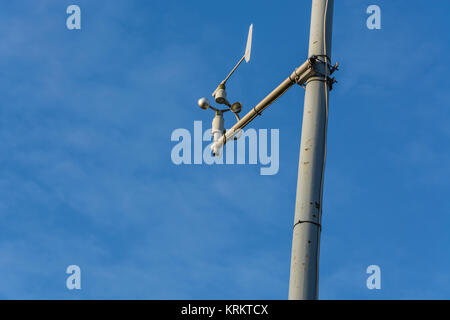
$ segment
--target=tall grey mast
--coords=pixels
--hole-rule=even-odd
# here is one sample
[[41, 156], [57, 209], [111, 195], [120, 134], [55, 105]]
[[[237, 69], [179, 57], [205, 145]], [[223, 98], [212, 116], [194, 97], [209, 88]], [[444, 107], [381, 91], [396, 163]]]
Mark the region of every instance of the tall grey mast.
[[318, 276], [322, 207], [323, 184], [326, 154], [327, 122], [328, 115], [329, 67], [331, 56], [331, 45], [333, 12], [334, 0], [312, 0], [312, 8], [309, 47], [309, 58], [315, 56], [319, 62], [321, 71], [306, 81], [306, 90], [304, 104], [302, 131], [295, 213], [292, 247], [289, 292], [289, 300], [310, 300], [318, 298]]

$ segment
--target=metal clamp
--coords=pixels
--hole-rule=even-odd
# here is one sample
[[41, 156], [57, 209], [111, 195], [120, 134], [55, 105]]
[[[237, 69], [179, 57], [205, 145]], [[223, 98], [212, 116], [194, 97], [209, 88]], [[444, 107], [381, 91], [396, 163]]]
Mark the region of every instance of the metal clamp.
[[[307, 79], [305, 79], [301, 85], [303, 88], [303, 84], [305, 83], [310, 79], [314, 77], [321, 77], [324, 79], [315, 79], [315, 81], [322, 81], [327, 83], [330, 91], [333, 89], [333, 84], [337, 83], [336, 78], [328, 76], [334, 73], [334, 72], [339, 70], [339, 63], [335, 63], [333, 66], [327, 61], [332, 61], [329, 57], [325, 55], [312, 55], [309, 59], [312, 72]], [[324, 74], [323, 70], [318, 68], [318, 62], [324, 64], [328, 70], [328, 74]], [[324, 57], [326, 62], [319, 58]]]

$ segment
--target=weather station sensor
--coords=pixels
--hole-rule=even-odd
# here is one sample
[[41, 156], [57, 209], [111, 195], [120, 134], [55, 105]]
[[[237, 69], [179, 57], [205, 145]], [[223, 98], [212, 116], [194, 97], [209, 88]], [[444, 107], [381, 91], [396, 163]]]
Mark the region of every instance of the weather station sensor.
[[[217, 104], [227, 106], [223, 110], [212, 106], [206, 98], [200, 98], [198, 101], [198, 106], [204, 110], [210, 109], [216, 112], [213, 120], [211, 133], [213, 137], [213, 144], [211, 148], [213, 155], [217, 156], [221, 156], [221, 149], [225, 141], [221, 144], [217, 143], [224, 137], [226, 131], [224, 125], [223, 113], [230, 111], [234, 114], [237, 121], [239, 122], [240, 118], [239, 114], [242, 110], [242, 102], [235, 102], [231, 105], [227, 98], [226, 84], [230, 77], [237, 69], [243, 61], [250, 62], [253, 30], [253, 24], [250, 24], [245, 52], [243, 57], [238, 62], [224, 80], [217, 87], [212, 94], [214, 100]], [[234, 138], [238, 138], [236, 134]]]

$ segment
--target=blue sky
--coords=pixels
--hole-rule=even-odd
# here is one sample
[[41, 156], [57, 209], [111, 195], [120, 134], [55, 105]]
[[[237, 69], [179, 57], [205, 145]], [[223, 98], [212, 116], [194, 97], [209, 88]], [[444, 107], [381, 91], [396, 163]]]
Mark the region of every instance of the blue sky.
[[[249, 23], [255, 24], [252, 63], [243, 65], [227, 86], [229, 95], [243, 102], [245, 113], [306, 59], [311, 1], [258, 1], [229, 1], [225, 4], [212, 1], [28, 1], [20, 0], [0, 3], [0, 299], [287, 299], [291, 243], [304, 90], [298, 87], [291, 89], [250, 127], [280, 129], [280, 170], [276, 176], [261, 176], [258, 165], [212, 166], [205, 165], [177, 166], [171, 162], [171, 132], [179, 127], [192, 130], [195, 119], [209, 126], [212, 116], [196, 107], [198, 97], [209, 95], [243, 53]], [[448, 67], [447, 57], [450, 45], [447, 21], [449, 1], [370, 1], [338, 0], [335, 5], [333, 58], [342, 64], [335, 90], [331, 92], [320, 264], [320, 299], [450, 299], [449, 199], [450, 151]], [[82, 31], [66, 30], [66, 7], [72, 3], [82, 7]], [[82, 291], [68, 291], [65, 286], [67, 265], [80, 265], [82, 273]], [[382, 291], [371, 291], [366, 288], [366, 268], [375, 263], [382, 270]], [[375, 3], [382, 9], [382, 30], [373, 31], [366, 29], [366, 8]]]

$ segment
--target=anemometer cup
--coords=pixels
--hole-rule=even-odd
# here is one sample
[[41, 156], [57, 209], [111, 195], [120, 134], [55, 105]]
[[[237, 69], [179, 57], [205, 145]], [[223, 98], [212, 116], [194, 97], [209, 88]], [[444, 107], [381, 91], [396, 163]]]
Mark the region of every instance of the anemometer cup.
[[237, 114], [241, 112], [242, 110], [242, 104], [240, 102], [236, 102], [232, 104], [230, 108], [232, 112]]
[[210, 103], [209, 103], [208, 99], [204, 98], [200, 98], [198, 101], [198, 105], [201, 109], [206, 110], [210, 107]]

